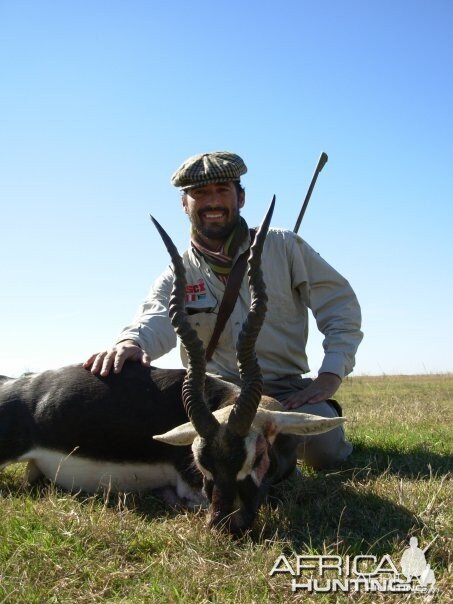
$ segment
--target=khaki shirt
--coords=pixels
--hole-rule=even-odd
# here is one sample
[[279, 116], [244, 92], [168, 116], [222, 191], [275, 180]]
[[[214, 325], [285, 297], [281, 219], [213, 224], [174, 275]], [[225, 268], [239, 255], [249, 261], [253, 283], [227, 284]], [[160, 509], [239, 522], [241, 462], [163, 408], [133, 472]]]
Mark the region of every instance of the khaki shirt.
[[[273, 228], [269, 230], [263, 250], [262, 267], [268, 298], [266, 318], [256, 343], [256, 352], [265, 382], [310, 371], [305, 350], [308, 334], [308, 308], [312, 311], [319, 329], [325, 336], [323, 343], [325, 355], [319, 372], [331, 372], [342, 378], [352, 371], [355, 361], [355, 353], [362, 338], [360, 306], [350, 284], [297, 235], [290, 231]], [[148, 297], [140, 308], [133, 323], [123, 330], [118, 340], [133, 339], [154, 359], [170, 351], [176, 344], [176, 337], [168, 316], [168, 304], [173, 282], [173, 274], [170, 266], [154, 283]], [[206, 347], [212, 333], [225, 287], [199, 253], [190, 248], [183, 255], [187, 281], [186, 306], [190, 314], [188, 318]], [[246, 276], [242, 283], [237, 301], [207, 368], [210, 372], [232, 380], [238, 379], [235, 350], [236, 341], [251, 304]], [[185, 350], [181, 347], [182, 363], [186, 366]], [[244, 242], [237, 255], [246, 249], [250, 242]]]

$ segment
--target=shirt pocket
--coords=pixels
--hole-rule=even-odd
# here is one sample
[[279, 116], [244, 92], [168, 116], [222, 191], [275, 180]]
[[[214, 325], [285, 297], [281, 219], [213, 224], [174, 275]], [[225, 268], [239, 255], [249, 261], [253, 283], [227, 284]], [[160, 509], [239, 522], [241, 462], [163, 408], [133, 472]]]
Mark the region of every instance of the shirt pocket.
[[267, 305], [266, 319], [274, 323], [281, 321], [287, 321], [294, 317], [296, 310], [291, 294], [286, 295], [278, 291], [267, 291], [268, 300]]

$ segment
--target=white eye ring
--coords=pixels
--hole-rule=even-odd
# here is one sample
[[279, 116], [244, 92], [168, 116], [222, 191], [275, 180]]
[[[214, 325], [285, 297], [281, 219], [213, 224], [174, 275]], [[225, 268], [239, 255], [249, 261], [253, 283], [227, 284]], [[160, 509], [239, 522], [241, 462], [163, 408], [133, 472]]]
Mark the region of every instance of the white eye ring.
[[236, 476], [236, 480], [244, 480], [247, 476], [251, 474], [256, 453], [256, 447], [257, 433], [251, 431], [247, 436], [244, 441], [245, 449], [246, 447], [247, 456], [241, 469]]

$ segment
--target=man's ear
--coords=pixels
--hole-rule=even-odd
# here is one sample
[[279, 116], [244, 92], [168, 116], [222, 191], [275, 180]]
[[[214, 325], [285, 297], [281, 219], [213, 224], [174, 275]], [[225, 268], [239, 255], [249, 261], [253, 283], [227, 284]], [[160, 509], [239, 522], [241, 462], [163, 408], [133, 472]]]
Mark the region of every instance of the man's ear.
[[245, 191], [241, 191], [239, 194], [238, 199], [238, 207], [241, 208], [244, 206], [245, 202]]
[[187, 196], [185, 192], [183, 192], [181, 196], [181, 204], [183, 208], [185, 213], [188, 214], [187, 201]]

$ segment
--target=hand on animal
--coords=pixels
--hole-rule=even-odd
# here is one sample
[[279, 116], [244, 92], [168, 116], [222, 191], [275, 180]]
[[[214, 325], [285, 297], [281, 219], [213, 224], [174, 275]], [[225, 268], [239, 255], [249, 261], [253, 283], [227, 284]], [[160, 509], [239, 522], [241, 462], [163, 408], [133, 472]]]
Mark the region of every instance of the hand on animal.
[[120, 373], [126, 360], [141, 361], [143, 365], [150, 366], [151, 359], [145, 351], [132, 340], [128, 340], [119, 343], [109, 350], [93, 354], [89, 358], [83, 365], [85, 369], [90, 370], [94, 374], [100, 373], [101, 376], [107, 376], [113, 367], [114, 373]]
[[281, 402], [285, 409], [294, 409], [306, 403], [311, 404], [317, 403], [331, 398], [336, 392], [341, 384], [341, 379], [336, 374], [330, 373], [320, 373], [316, 379], [305, 389], [294, 393]]

